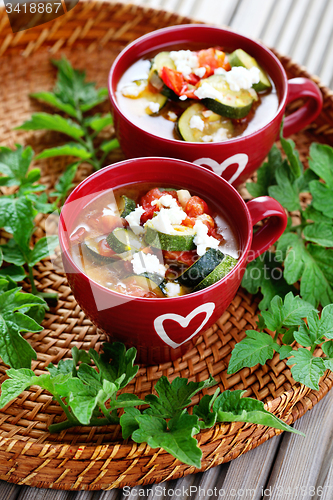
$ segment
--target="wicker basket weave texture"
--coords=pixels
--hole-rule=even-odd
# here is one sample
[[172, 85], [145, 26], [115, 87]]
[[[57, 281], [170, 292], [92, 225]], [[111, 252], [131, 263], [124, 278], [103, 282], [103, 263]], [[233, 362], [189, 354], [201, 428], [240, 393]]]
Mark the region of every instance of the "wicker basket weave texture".
[[[13, 130], [36, 111], [45, 111], [45, 107], [29, 98], [29, 93], [53, 88], [56, 72], [48, 59], [66, 55], [76, 68], [86, 69], [88, 79], [96, 81], [99, 86], [105, 86], [112, 61], [127, 43], [148, 32], [166, 26], [194, 21], [173, 14], [128, 5], [81, 1], [76, 8], [54, 22], [13, 35], [4, 10], [0, 10], [0, 49], [1, 61], [0, 84], [2, 99], [0, 103], [0, 144], [12, 147], [17, 143], [31, 144], [37, 154], [46, 147], [60, 144], [63, 139], [61, 135], [48, 132], [26, 132]], [[15, 483], [59, 489], [103, 489], [158, 482], [196, 472], [195, 468], [184, 465], [162, 450], [153, 450], [146, 444], [138, 445], [130, 441], [123, 441], [118, 426], [76, 428], [54, 435], [48, 434], [47, 427], [62, 418], [62, 411], [49, 394], [36, 387], [28, 390], [0, 411], [0, 478]], [[316, 404], [332, 387], [333, 375], [327, 372], [320, 383], [320, 390], [316, 392], [294, 383], [289, 367], [277, 355], [265, 365], [243, 370], [233, 375], [225, 374], [232, 347], [245, 336], [245, 330], [256, 328], [258, 298], [251, 296], [240, 289], [232, 303], [215, 325], [201, 335], [193, 349], [180, 360], [157, 366], [141, 366], [138, 375], [126, 390], [142, 397], [153, 390], [154, 383], [163, 374], [171, 380], [178, 375], [197, 381], [205, 380], [211, 373], [218, 381], [221, 389], [246, 389], [246, 395], [265, 401], [267, 408], [290, 424]], [[25, 335], [39, 354], [33, 367], [37, 374], [42, 373], [50, 362], [57, 364], [59, 360], [70, 356], [71, 347], [98, 349], [105, 338], [87, 319], [76, 303], [63, 274], [55, 270], [51, 262], [46, 259], [35, 267], [34, 274], [37, 288], [44, 291], [58, 291], [60, 300], [57, 308], [48, 312], [44, 321], [42, 333]], [[212, 429], [202, 432], [198, 437], [203, 452], [202, 471], [233, 459], [280, 432], [251, 424], [234, 423], [217, 425]], [[324, 99], [324, 109], [320, 117], [303, 132], [293, 137], [301, 154], [301, 159], [306, 160], [310, 143], [315, 140], [333, 145], [333, 93], [319, 83]], [[52, 187], [69, 159], [53, 159], [36, 162], [43, 172], [42, 182]], [[290, 77], [307, 76], [306, 70], [287, 58], [277, 54]], [[91, 173], [90, 166], [83, 163], [75, 180], [78, 182]], [[43, 235], [45, 220], [40, 216], [36, 237]], [[109, 156], [110, 163], [124, 158], [120, 150]], [[0, 363], [1, 382], [5, 379], [6, 366]], [[109, 104], [100, 106], [101, 113], [109, 110]], [[245, 199], [248, 195], [244, 188], [239, 188]], [[198, 403], [199, 396], [192, 403]]]

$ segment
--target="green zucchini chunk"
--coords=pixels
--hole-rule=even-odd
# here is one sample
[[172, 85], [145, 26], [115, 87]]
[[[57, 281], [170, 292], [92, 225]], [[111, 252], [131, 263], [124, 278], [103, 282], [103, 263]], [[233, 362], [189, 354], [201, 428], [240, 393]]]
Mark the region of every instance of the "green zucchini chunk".
[[123, 252], [117, 253], [109, 257], [101, 255], [98, 251], [98, 242], [100, 241], [93, 238], [85, 239], [81, 244], [81, 249], [84, 257], [88, 257], [94, 264], [104, 264], [113, 263], [118, 260], [125, 260], [132, 256], [131, 252]]
[[152, 60], [148, 78], [149, 83], [154, 87], [160, 92], [161, 92], [164, 86], [164, 82], [160, 77], [160, 72], [163, 67], [167, 67], [171, 69], [176, 70], [176, 66], [170, 56], [170, 53], [166, 51], [162, 51], [155, 56]]
[[145, 240], [147, 244], [155, 248], [171, 251], [184, 251], [191, 250], [197, 248], [193, 241], [196, 233], [193, 229], [185, 226], [173, 226], [180, 234], [168, 234], [160, 232], [151, 227], [147, 224], [146, 229]]
[[119, 209], [120, 215], [123, 219], [133, 211], [135, 210], [136, 206], [136, 205], [135, 201], [129, 198], [125, 195], [122, 195], [120, 199]]
[[253, 67], [257, 67], [260, 71], [260, 79], [257, 84], [253, 84], [253, 88], [258, 92], [267, 90], [271, 88], [272, 86], [267, 74], [261, 67], [257, 62], [256, 59], [251, 56], [242, 49], [238, 49], [228, 55], [228, 61], [232, 67], [237, 66], [242, 66], [250, 70]]
[[[148, 277], [142, 274], [143, 275], [131, 275], [123, 279], [122, 282], [125, 285], [129, 284], [134, 282], [136, 286], [137, 286], [143, 289], [148, 293], [149, 292], [154, 292], [157, 296], [161, 298], [165, 296], [165, 295], [157, 283]], [[149, 274], [151, 273], [146, 273]]]
[[166, 281], [163, 276], [160, 275], [156, 273], [145, 272], [138, 276], [144, 276], [144, 277], [149, 279], [153, 282], [159, 287], [163, 294], [164, 297], [166, 294], [165, 287]]
[[224, 255], [221, 251], [217, 249], [209, 248], [204, 255], [203, 255], [193, 264], [181, 274], [178, 278], [179, 283], [183, 285], [191, 288], [196, 286], [214, 270], [224, 259]]
[[188, 142], [220, 142], [229, 138], [232, 137], [234, 128], [232, 121], [230, 119], [208, 110], [203, 104], [195, 103], [190, 106], [183, 112], [178, 121], [178, 130], [183, 139]]
[[238, 260], [228, 255], [226, 255], [224, 259], [219, 263], [215, 269], [202, 280], [193, 290], [193, 292], [201, 290], [215, 283], [227, 275], [236, 264]]
[[199, 88], [205, 82], [211, 86], [220, 93], [219, 99], [207, 98], [202, 99], [203, 104], [216, 113], [232, 119], [240, 119], [245, 117], [250, 112], [254, 99], [252, 94], [249, 90], [243, 89], [236, 91], [231, 90], [228, 83], [223, 75], [213, 75], [208, 78], [201, 80], [199, 84]]
[[107, 242], [112, 250], [119, 254], [126, 252], [135, 252], [139, 251], [142, 245], [141, 240], [131, 230], [126, 228], [118, 227], [113, 230], [106, 238]]

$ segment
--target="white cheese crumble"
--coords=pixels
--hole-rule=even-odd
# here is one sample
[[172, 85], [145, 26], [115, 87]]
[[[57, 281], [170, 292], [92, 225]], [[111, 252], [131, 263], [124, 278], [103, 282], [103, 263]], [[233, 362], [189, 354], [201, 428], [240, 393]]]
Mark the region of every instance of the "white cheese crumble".
[[194, 68], [193, 73], [200, 78], [203, 78], [206, 72], [206, 68], [204, 67], [200, 67], [195, 69]]
[[165, 290], [167, 297], [172, 297], [179, 296], [181, 291], [181, 289], [180, 284], [168, 282], [165, 286]]
[[225, 69], [220, 67], [219, 67], [215, 69], [214, 72], [215, 75], [223, 75], [227, 73]]
[[188, 190], [184, 190], [184, 189], [182, 190], [177, 190], [177, 196], [178, 200], [182, 207], [183, 208], [185, 208], [188, 201], [190, 200], [191, 196], [190, 192]]
[[206, 118], [207, 118], [212, 115], [213, 115], [213, 111], [211, 110], [204, 110], [203, 112], [202, 110], [202, 115]]
[[143, 207], [139, 206], [133, 211], [128, 215], [125, 218], [129, 225], [131, 230], [137, 235], [144, 233], [144, 229], [141, 225], [140, 227], [140, 222], [141, 216], [145, 211]]
[[206, 253], [207, 248], [213, 248], [217, 249], [220, 242], [215, 238], [211, 236], [208, 236], [208, 228], [201, 220], [197, 220], [194, 226], [194, 231], [195, 229], [196, 234], [194, 238], [194, 242], [197, 247], [197, 253], [200, 257]]
[[171, 51], [169, 55], [173, 61], [176, 67], [176, 70], [184, 75], [185, 78], [189, 76], [195, 69], [199, 67], [198, 58], [196, 53], [189, 50], [181, 50], [177, 51]]
[[205, 142], [222, 142], [228, 139], [228, 132], [226, 128], [220, 127], [215, 133], [211, 135], [206, 135], [202, 137], [202, 141]]
[[149, 273], [155, 273], [160, 275], [164, 277], [166, 270], [165, 265], [161, 264], [157, 256], [153, 254], [147, 254], [141, 251], [134, 254], [131, 263], [133, 267], [133, 272], [136, 274], [141, 274], [146, 272]]
[[260, 71], [257, 67], [253, 67], [249, 69], [240, 66], [238, 67], [236, 66], [226, 73], [226, 81], [228, 82], [229, 86], [232, 91], [238, 91], [242, 89], [250, 89], [252, 86], [252, 84], [258, 83], [260, 79]]
[[160, 107], [158, 103], [152, 101], [148, 103], [148, 107], [152, 112], [153, 113], [157, 113], [159, 111]]
[[173, 121], [177, 121], [177, 114], [171, 111], [170, 112], [169, 110], [168, 115], [169, 120]]
[[211, 85], [207, 82], [203, 82], [198, 89], [195, 90], [194, 93], [199, 99], [210, 98], [217, 100], [219, 100], [223, 99], [223, 98], [222, 94]]
[[149, 226], [157, 231], [167, 234], [180, 234], [172, 225], [180, 225], [187, 216], [185, 212], [177, 205], [170, 208], [161, 208], [157, 215], [147, 221], [145, 225]]
[[198, 116], [197, 115], [193, 115], [190, 120], [189, 126], [193, 129], [197, 129], [201, 131], [203, 131], [205, 124], [203, 120]]
[[187, 97], [186, 95], [183, 95], [179, 96], [179, 99], [183, 101], [184, 101], [188, 98]]
[[146, 88], [146, 84], [143, 80], [140, 85], [135, 84], [137, 83], [132, 82], [128, 84], [127, 84], [121, 89], [121, 93], [126, 97], [138, 97], [140, 94]]
[[169, 194], [165, 194], [167, 195], [163, 195], [158, 199], [156, 199], [151, 202], [151, 205], [160, 207], [171, 208], [178, 208], [177, 200], [172, 196]]

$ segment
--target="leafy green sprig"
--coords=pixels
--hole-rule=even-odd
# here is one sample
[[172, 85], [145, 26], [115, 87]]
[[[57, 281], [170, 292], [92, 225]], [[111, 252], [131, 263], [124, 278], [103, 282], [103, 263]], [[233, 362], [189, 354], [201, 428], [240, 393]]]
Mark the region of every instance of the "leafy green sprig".
[[72, 183], [78, 163], [71, 164], [59, 178], [54, 191], [48, 195], [55, 200], [50, 204], [46, 190], [47, 186], [40, 183], [41, 172], [39, 168], [30, 168], [34, 153], [31, 147], [24, 148], [17, 144], [15, 151], [5, 147], [0, 147], [0, 172], [4, 175], [0, 176], [0, 186], [7, 189], [7, 194], [2, 194], [0, 198], [0, 226], [13, 236], [4, 244], [0, 245], [1, 265], [4, 260], [8, 264], [0, 269], [0, 277], [9, 277], [14, 281], [19, 282], [27, 278], [30, 282], [32, 293], [40, 296], [55, 304], [57, 300], [57, 294], [38, 292], [34, 282], [33, 273], [33, 266], [39, 261], [51, 254], [59, 242], [56, 235], [43, 236], [34, 244], [33, 236], [36, 229], [35, 218], [40, 213], [50, 213], [58, 210], [66, 197], [69, 189], [73, 187]]
[[120, 147], [117, 139], [105, 140], [97, 147], [95, 140], [99, 133], [114, 123], [110, 112], [104, 115], [98, 114], [91, 116], [86, 116], [94, 107], [106, 100], [108, 92], [106, 88], [96, 88], [95, 83], [87, 82], [85, 72], [74, 69], [71, 64], [65, 57], [59, 60], [51, 60], [52, 64], [58, 68], [57, 79], [55, 86], [52, 92], [45, 91], [31, 94], [31, 96], [65, 113], [68, 117], [58, 114], [41, 112], [32, 114], [31, 118], [22, 124], [18, 129], [29, 130], [49, 130], [59, 132], [70, 137], [71, 141], [63, 145], [47, 149], [38, 155], [37, 159], [61, 156], [72, 156], [90, 163], [96, 171], [102, 167], [109, 153], [114, 149]]
[[[314, 390], [319, 390], [319, 381], [327, 369], [333, 370], [333, 303], [325, 306], [320, 315], [313, 305], [296, 296], [289, 292], [283, 300], [278, 295], [273, 298], [267, 311], [262, 311], [258, 323], [259, 331], [253, 330], [246, 331], [246, 337], [234, 346], [228, 368], [228, 373], [232, 374], [245, 367], [252, 367], [258, 364], [264, 365], [268, 360], [273, 358], [275, 352], [279, 353], [280, 359], [287, 359], [287, 364], [291, 366], [291, 370], [294, 380], [301, 383]], [[319, 358], [313, 354], [320, 343], [325, 356]], [[265, 329], [275, 332], [274, 336], [262, 330]], [[298, 346], [294, 345], [296, 340]]]
[[[262, 309], [267, 309], [271, 300], [276, 294], [283, 298], [290, 291], [296, 292], [294, 285], [300, 281], [299, 292], [302, 298], [316, 307], [320, 304], [325, 306], [333, 302], [333, 154], [333, 150], [330, 146], [313, 143], [310, 148], [309, 169], [304, 170], [294, 143], [281, 137], [281, 143], [286, 156], [285, 160], [275, 145], [268, 156], [268, 161], [259, 169], [256, 183], [247, 183], [247, 188], [251, 195], [256, 196], [269, 195], [275, 198], [290, 212], [297, 211], [301, 222], [294, 226], [290, 217], [287, 228], [277, 243], [275, 252], [267, 252], [248, 265], [241, 285], [253, 294], [262, 291], [263, 299], [258, 306]], [[302, 193], [311, 193], [312, 200], [305, 208], [301, 202]]]
[[[143, 401], [135, 395], [125, 392], [119, 393], [136, 375], [138, 368], [134, 363], [136, 352], [135, 348], [126, 350], [123, 344], [116, 342], [112, 344], [104, 343], [102, 355], [92, 348], [88, 352], [72, 348], [72, 359], [61, 360], [56, 368], [52, 363], [47, 368], [49, 373], [36, 376], [32, 370], [25, 368], [7, 370], [8, 379], [3, 382], [0, 403], [1, 408], [18, 396], [30, 386], [37, 385], [51, 393], [63, 410], [66, 417], [64, 421], [53, 424], [49, 427], [50, 432], [58, 432], [77, 425], [94, 425], [121, 424], [124, 439], [131, 437], [137, 443], [147, 442], [152, 448], [161, 447], [184, 463], [200, 468], [202, 453], [194, 436], [202, 429], [212, 427], [217, 422], [229, 422], [238, 421], [255, 423], [301, 434], [264, 409], [264, 404], [254, 399], [242, 397], [245, 391], [229, 391], [219, 394], [218, 388], [212, 396], [208, 395], [203, 396], [199, 404], [193, 407], [193, 415], [186, 410], [194, 396], [200, 391], [217, 384], [213, 377], [201, 382], [190, 382], [184, 378], [177, 377], [170, 383], [164, 375], [156, 382], [155, 389], [157, 394], [148, 394]], [[145, 405], [143, 411], [136, 407]], [[97, 370], [90, 365], [93, 361]]]

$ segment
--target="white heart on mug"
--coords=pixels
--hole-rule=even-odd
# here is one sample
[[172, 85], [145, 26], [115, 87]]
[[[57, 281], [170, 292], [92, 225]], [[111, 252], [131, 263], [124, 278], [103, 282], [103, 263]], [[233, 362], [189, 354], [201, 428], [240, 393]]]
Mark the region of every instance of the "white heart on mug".
[[[198, 332], [202, 330], [204, 326], [208, 321], [212, 314], [215, 308], [215, 303], [211, 302], [200, 305], [196, 308], [190, 313], [186, 317], [173, 313], [168, 313], [158, 316], [154, 321], [154, 327], [157, 334], [164, 342], [172, 348], [176, 348], [180, 346], [195, 336]], [[183, 328], [187, 327], [193, 318], [194, 318], [199, 314], [204, 312], [206, 315], [199, 327], [186, 339], [183, 342], [179, 343], [174, 342], [167, 334], [164, 328], [163, 322], [167, 319], [175, 321]]]
[[225, 160], [220, 164], [216, 161], [210, 158], [201, 158], [192, 162], [200, 166], [207, 165], [212, 168], [215, 173], [221, 176], [228, 167], [233, 164], [238, 164], [238, 167], [236, 171], [233, 175], [228, 181], [231, 184], [238, 179], [238, 178], [244, 170], [247, 164], [249, 159], [247, 154], [243, 153], [238, 153]]

